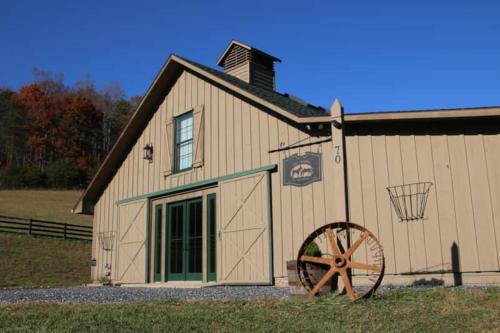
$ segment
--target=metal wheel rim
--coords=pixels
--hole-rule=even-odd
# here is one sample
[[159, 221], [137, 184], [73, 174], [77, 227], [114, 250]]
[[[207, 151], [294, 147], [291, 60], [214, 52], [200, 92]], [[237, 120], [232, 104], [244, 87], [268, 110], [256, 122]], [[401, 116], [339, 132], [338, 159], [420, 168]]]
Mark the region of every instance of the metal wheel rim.
[[[299, 279], [306, 290], [313, 296], [317, 294], [325, 285], [334, 279], [341, 280], [344, 287], [345, 292], [351, 301], [369, 297], [374, 293], [382, 281], [385, 269], [385, 260], [382, 247], [376, 237], [368, 230], [362, 226], [348, 222], [335, 222], [323, 226], [317, 229], [306, 238], [298, 252], [297, 261], [297, 272]], [[332, 252], [324, 256], [312, 258], [304, 255], [307, 247], [323, 235], [328, 241], [328, 246]], [[374, 261], [375, 263], [358, 262], [353, 260], [354, 255], [361, 247], [363, 243], [369, 244], [370, 248], [373, 252], [370, 260]], [[370, 282], [361, 289], [354, 287], [351, 272], [365, 271], [364, 270], [371, 273], [365, 275], [372, 275], [368, 279]], [[314, 283], [311, 272], [311, 265], [327, 268], [327, 272], [322, 276], [320, 280]], [[344, 247], [338, 235], [344, 232], [348, 238], [352, 234], [360, 233], [357, 237], [353, 237], [352, 242], [347, 241]]]

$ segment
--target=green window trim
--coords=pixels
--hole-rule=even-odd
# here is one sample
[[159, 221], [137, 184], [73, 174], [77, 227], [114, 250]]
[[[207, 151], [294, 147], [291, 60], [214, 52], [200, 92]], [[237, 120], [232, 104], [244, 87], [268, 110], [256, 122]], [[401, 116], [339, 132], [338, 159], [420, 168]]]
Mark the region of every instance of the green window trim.
[[139, 200], [149, 199], [150, 200], [160, 197], [194, 189], [208, 186], [215, 185], [219, 182], [227, 180], [245, 176], [265, 171], [272, 172], [276, 170], [277, 166], [276, 164], [272, 164], [263, 167], [235, 173], [223, 176], [200, 181], [167, 189], [154, 192], [150, 192], [145, 194], [122, 199], [115, 201], [115, 205], [120, 205]]
[[161, 280], [162, 244], [162, 205], [155, 205], [155, 219], [154, 221], [155, 225], [154, 230], [155, 234], [154, 239], [154, 275], [153, 282], [160, 282]]
[[[174, 118], [174, 129], [173, 134], [174, 136], [173, 141], [174, 145], [173, 154], [174, 165], [173, 172], [178, 173], [191, 170], [193, 168], [194, 152], [194, 142], [193, 138], [194, 130], [194, 120], [193, 113], [194, 112], [190, 111]], [[185, 139], [181, 141], [180, 137], [180, 133], [178, 133], [179, 127], [181, 122], [190, 119], [191, 119], [191, 133], [190, 138]], [[191, 160], [188, 166], [181, 167], [181, 163], [182, 163], [180, 154], [183, 145], [190, 145], [191, 149]]]
[[206, 266], [207, 270], [207, 282], [216, 281], [216, 261], [217, 263], [216, 254], [216, 194], [215, 193], [207, 195], [207, 260]]
[[[172, 203], [168, 203], [167, 210], [168, 214], [167, 221], [167, 238], [165, 250], [166, 253], [165, 258], [165, 275], [167, 281], [202, 281], [202, 269], [200, 265], [199, 272], [190, 272], [189, 268], [191, 256], [193, 255], [192, 250], [197, 250], [190, 248], [190, 234], [190, 205], [199, 204], [201, 209], [202, 201], [201, 197], [184, 201]], [[177, 257], [172, 257], [173, 253], [172, 249], [173, 241], [180, 242], [181, 248], [176, 250]], [[180, 230], [180, 234], [177, 239], [173, 239], [173, 230], [175, 222], [177, 222], [176, 227]], [[176, 267], [176, 271], [172, 273], [172, 258], [181, 263], [179, 267]], [[174, 209], [176, 208], [180, 210], [180, 215], [176, 218], [180, 217], [181, 221], [174, 221]], [[202, 248], [200, 244], [199, 260], [201, 264]], [[202, 216], [198, 217], [202, 220]], [[201, 231], [200, 233], [200, 240], [201, 238]]]
[[[177, 202], [175, 203], [171, 203], [167, 205], [167, 210], [168, 214], [167, 221], [167, 235], [165, 251], [165, 260], [166, 264], [165, 267], [165, 271], [166, 281], [179, 281], [184, 280], [184, 273], [172, 273], [171, 265], [172, 259], [171, 257], [172, 253], [172, 239], [174, 220], [174, 208], [180, 208], [182, 212], [182, 221], [184, 221], [185, 217], [185, 212], [184, 210], [185, 202]], [[181, 226], [184, 227], [184, 222], [181, 221]], [[182, 269], [184, 269], [184, 263], [182, 263]], [[183, 249], [180, 250], [183, 251]]]

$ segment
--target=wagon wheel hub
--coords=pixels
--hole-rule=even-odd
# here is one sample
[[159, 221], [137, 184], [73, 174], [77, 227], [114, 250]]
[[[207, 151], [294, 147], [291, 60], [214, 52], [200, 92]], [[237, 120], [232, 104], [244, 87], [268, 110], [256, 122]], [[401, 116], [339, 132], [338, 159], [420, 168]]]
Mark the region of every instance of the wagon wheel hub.
[[347, 262], [345, 258], [341, 256], [334, 256], [333, 259], [333, 265], [338, 268], [342, 268], [346, 266]]
[[[297, 260], [297, 271], [302, 285], [309, 291], [310, 295], [316, 295], [325, 286], [338, 289], [338, 281], [342, 283], [343, 289], [351, 301], [370, 296], [375, 292], [383, 277], [385, 264], [382, 247], [373, 234], [363, 227], [352, 223], [344, 222], [337, 222], [329, 224], [317, 229], [305, 240], [300, 249]], [[311, 245], [315, 245], [314, 255], [309, 255]], [[330, 253], [330, 255], [322, 256]]]

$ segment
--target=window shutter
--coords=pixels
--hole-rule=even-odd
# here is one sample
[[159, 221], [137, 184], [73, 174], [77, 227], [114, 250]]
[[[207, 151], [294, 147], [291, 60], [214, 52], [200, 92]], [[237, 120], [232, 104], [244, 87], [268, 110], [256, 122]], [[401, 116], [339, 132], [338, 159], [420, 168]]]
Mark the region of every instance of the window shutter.
[[173, 127], [173, 119], [171, 119], [167, 122], [166, 127], [166, 150], [165, 167], [164, 176], [166, 177], [172, 175], [174, 157], [173, 159], [173, 155], [174, 148]]
[[194, 125], [193, 138], [194, 149], [193, 162], [193, 167], [196, 168], [203, 166], [204, 154], [204, 109], [203, 105], [195, 107], [193, 111], [193, 121]]

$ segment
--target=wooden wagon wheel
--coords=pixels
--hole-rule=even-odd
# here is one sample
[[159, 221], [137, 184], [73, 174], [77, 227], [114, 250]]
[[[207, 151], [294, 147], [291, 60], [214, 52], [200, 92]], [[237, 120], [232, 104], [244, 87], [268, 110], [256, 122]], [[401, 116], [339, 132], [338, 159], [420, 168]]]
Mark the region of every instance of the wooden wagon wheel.
[[[302, 285], [309, 291], [310, 295], [316, 295], [326, 285], [342, 293], [346, 293], [351, 301], [371, 296], [380, 284], [384, 274], [385, 264], [382, 246], [373, 234], [365, 228], [356, 224], [347, 222], [336, 222], [320, 227], [309, 235], [300, 248], [297, 259], [297, 272]], [[343, 288], [339, 287], [339, 282], [343, 283]]]

